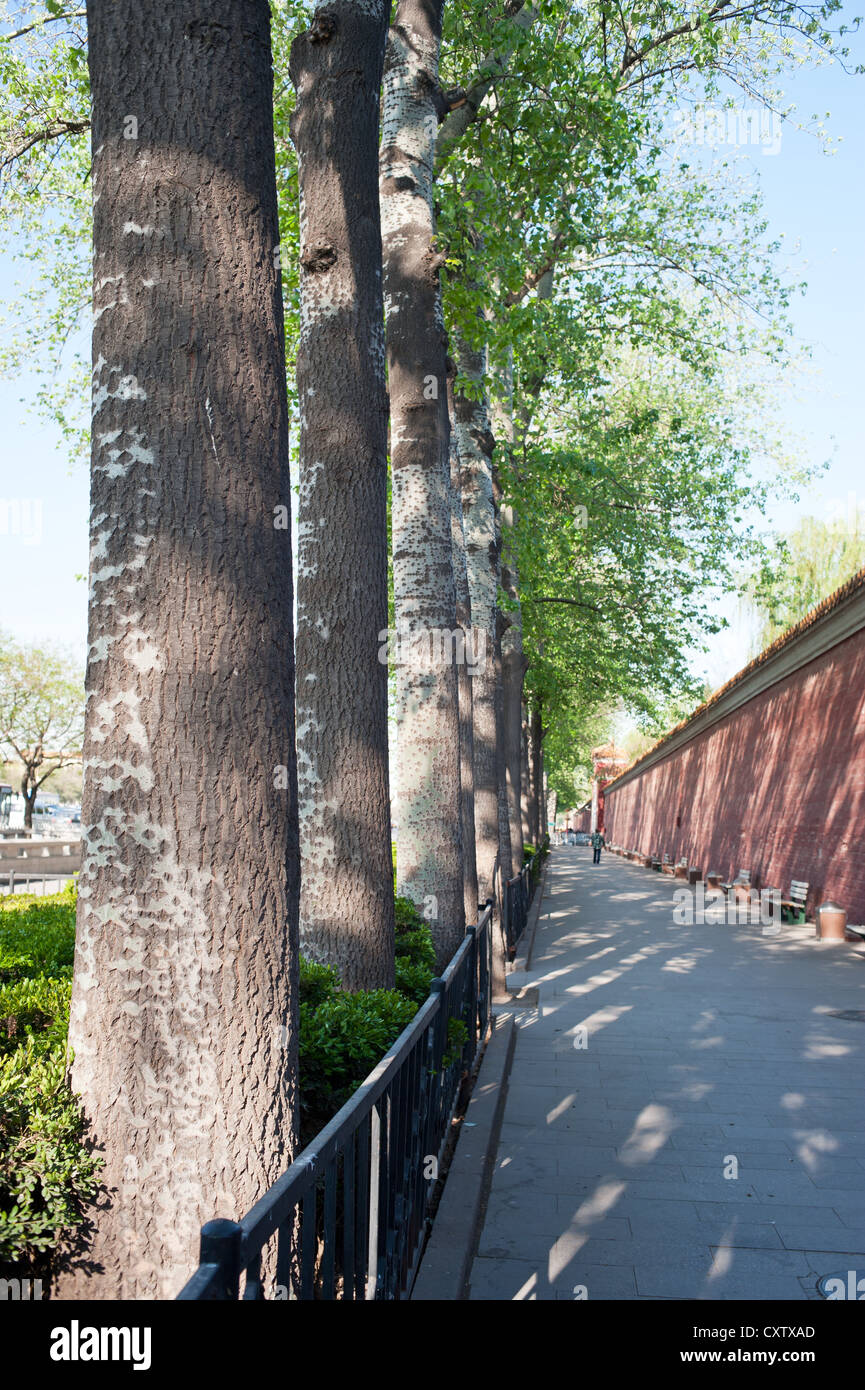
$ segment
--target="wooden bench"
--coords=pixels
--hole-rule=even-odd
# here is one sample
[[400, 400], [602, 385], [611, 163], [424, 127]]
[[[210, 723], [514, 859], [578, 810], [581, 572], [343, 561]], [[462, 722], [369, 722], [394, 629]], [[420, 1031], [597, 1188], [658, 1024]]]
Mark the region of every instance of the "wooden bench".
[[791, 885], [789, 899], [781, 899], [781, 921], [792, 923], [804, 923], [806, 919], [806, 910], [805, 906], [809, 887], [807, 882], [792, 880]]
[[719, 886], [726, 895], [732, 891], [736, 899], [743, 898], [749, 901], [751, 889], [751, 869], [740, 869], [736, 878], [728, 882], [721, 882]]

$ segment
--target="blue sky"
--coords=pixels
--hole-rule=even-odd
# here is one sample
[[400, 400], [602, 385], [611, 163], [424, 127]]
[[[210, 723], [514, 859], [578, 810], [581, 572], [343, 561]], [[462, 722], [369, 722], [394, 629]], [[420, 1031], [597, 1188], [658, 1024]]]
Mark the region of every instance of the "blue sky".
[[[784, 123], [778, 154], [765, 154], [758, 148], [743, 146], [739, 152], [758, 172], [770, 234], [784, 234], [785, 259], [795, 280], [808, 281], [807, 294], [793, 298], [791, 316], [799, 343], [810, 345], [811, 355], [806, 375], [789, 383], [784, 406], [788, 430], [799, 442], [802, 460], [816, 466], [830, 459], [830, 467], [793, 502], [778, 503], [770, 517], [774, 529], [787, 530], [806, 514], [827, 519], [848, 514], [851, 505], [865, 507], [865, 477], [863, 473], [863, 386], [865, 379], [865, 176], [865, 76], [847, 76], [835, 62], [818, 68], [803, 68], [790, 75], [783, 86], [802, 120], [820, 116], [832, 141], [832, 154], [814, 135]], [[733, 613], [729, 599], [724, 606], [732, 627], [714, 641], [710, 655], [695, 659], [695, 667], [716, 686], [747, 663], [752, 632], [748, 619]], [[849, 37], [850, 67], [865, 60], [865, 33]]]
[[[781, 529], [788, 528], [800, 515], [845, 511], [851, 494], [865, 506], [862, 449], [863, 397], [865, 393], [865, 177], [865, 77], [847, 77], [837, 64], [799, 69], [786, 79], [785, 90], [804, 118], [832, 113], [826, 127], [839, 145], [828, 155], [815, 137], [785, 124], [779, 153], [769, 156], [750, 146], [740, 151], [759, 171], [771, 233], [783, 235], [796, 276], [810, 282], [807, 297], [794, 299], [792, 315], [799, 340], [813, 346], [812, 375], [793, 389], [785, 407], [791, 432], [802, 439], [804, 457], [815, 464], [832, 458], [830, 470], [795, 504], [780, 505], [771, 519]], [[35, 382], [27, 378], [0, 381], [2, 448], [0, 452], [0, 497], [31, 504], [30, 517], [5, 523], [0, 509], [0, 626], [22, 641], [61, 642], [83, 658], [86, 647], [86, 584], [73, 578], [87, 569], [88, 476], [85, 464], [70, 464], [56, 432], [26, 406], [35, 393]], [[750, 635], [747, 623], [738, 620], [694, 665], [716, 685], [746, 662]], [[9, 303], [19, 272], [8, 254], [0, 254], [0, 299]], [[850, 40], [854, 61], [865, 61], [865, 38], [854, 36]]]

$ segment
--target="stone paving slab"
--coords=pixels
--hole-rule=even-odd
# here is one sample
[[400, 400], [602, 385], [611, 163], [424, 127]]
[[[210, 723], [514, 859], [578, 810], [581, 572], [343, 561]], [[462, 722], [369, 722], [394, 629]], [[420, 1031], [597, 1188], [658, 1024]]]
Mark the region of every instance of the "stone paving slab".
[[486, 1215], [470, 1277], [470, 1298], [491, 1300], [814, 1299], [820, 1274], [865, 1261], [865, 1111], [862, 1082], [865, 1024], [831, 1017], [831, 1011], [864, 1007], [865, 945], [828, 948], [814, 939], [812, 927], [788, 927], [771, 939], [750, 925], [675, 925], [673, 892], [681, 885], [609, 855], [596, 867], [585, 849], [559, 847], [551, 855], [530, 970], [520, 979], [539, 993], [537, 1010], [522, 1009]]

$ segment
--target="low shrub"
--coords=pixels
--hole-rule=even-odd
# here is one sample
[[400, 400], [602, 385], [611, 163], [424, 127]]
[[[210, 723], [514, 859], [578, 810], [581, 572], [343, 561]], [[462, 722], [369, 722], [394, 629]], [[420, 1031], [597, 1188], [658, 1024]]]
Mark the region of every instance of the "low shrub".
[[339, 977], [337, 971], [332, 967], [307, 960], [301, 955], [299, 965], [299, 1003], [316, 1007], [332, 996], [339, 986]]
[[404, 897], [396, 897], [395, 902], [395, 944], [397, 987], [421, 1003], [427, 996], [435, 971], [435, 951], [429, 925], [412, 902]]
[[29, 1264], [66, 1243], [73, 1230], [83, 1222], [85, 1205], [97, 1194], [99, 1162], [85, 1143], [83, 1118], [65, 1077], [65, 1045], [43, 1050], [32, 1034], [16, 1050], [0, 1058], [0, 1263], [16, 1266], [25, 1261]]
[[428, 997], [435, 968], [435, 952], [429, 926], [415, 905], [406, 897], [395, 898], [396, 989], [344, 993], [340, 990], [337, 972], [301, 961], [301, 1008], [299, 1058], [302, 1143], [306, 1143], [335, 1114], [412, 1019], [417, 1009]]
[[353, 994], [336, 992], [316, 1006], [302, 1004], [300, 1010], [299, 1066], [300, 1074], [301, 1144], [307, 1144], [348, 1099], [412, 1019], [417, 1009], [415, 1002], [397, 990], [372, 990]]
[[413, 961], [405, 957], [398, 956], [395, 963], [396, 967], [396, 989], [402, 994], [413, 1001], [417, 1008], [426, 1000], [430, 992], [430, 985], [433, 977], [432, 972], [426, 964]]
[[[97, 1193], [99, 1161], [88, 1149], [80, 1107], [66, 1080], [66, 1048], [74, 948], [76, 895], [74, 887], [52, 897], [17, 895], [0, 899], [0, 1264], [19, 1268], [64, 1247], [85, 1218], [84, 1209]], [[396, 898], [396, 989], [343, 993], [337, 970], [301, 957], [299, 992], [299, 1076], [302, 1143], [308, 1142], [341, 1107], [402, 1032], [427, 997], [435, 968], [435, 953], [428, 924], [409, 899]], [[453, 1028], [448, 1036], [449, 1050], [461, 1050], [462, 1040]]]
[[524, 864], [529, 866], [532, 883], [536, 885], [539, 879], [541, 866], [549, 851], [549, 839], [545, 836], [544, 841], [540, 847], [529, 844], [524, 845], [523, 849], [524, 857]]
[[46, 976], [21, 978], [13, 983], [0, 984], [0, 1057], [7, 1055], [24, 1045], [30, 1039], [40, 1054], [48, 1053], [54, 1048], [65, 1049], [67, 1036], [71, 982], [67, 978], [52, 979]]
[[18, 895], [0, 898], [0, 1261], [4, 1265], [30, 1264], [65, 1244], [84, 1219], [84, 1208], [97, 1192], [99, 1160], [87, 1150], [81, 1110], [66, 1081], [66, 1050], [75, 928], [75, 888], [54, 896]]

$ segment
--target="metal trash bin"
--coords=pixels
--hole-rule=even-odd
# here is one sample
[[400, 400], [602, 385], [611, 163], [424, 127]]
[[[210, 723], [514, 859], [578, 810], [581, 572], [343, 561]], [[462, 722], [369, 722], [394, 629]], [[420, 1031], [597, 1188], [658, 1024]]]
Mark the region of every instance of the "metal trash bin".
[[828, 901], [819, 905], [816, 912], [816, 934], [818, 939], [835, 942], [843, 942], [846, 938], [847, 911], [837, 903]]

